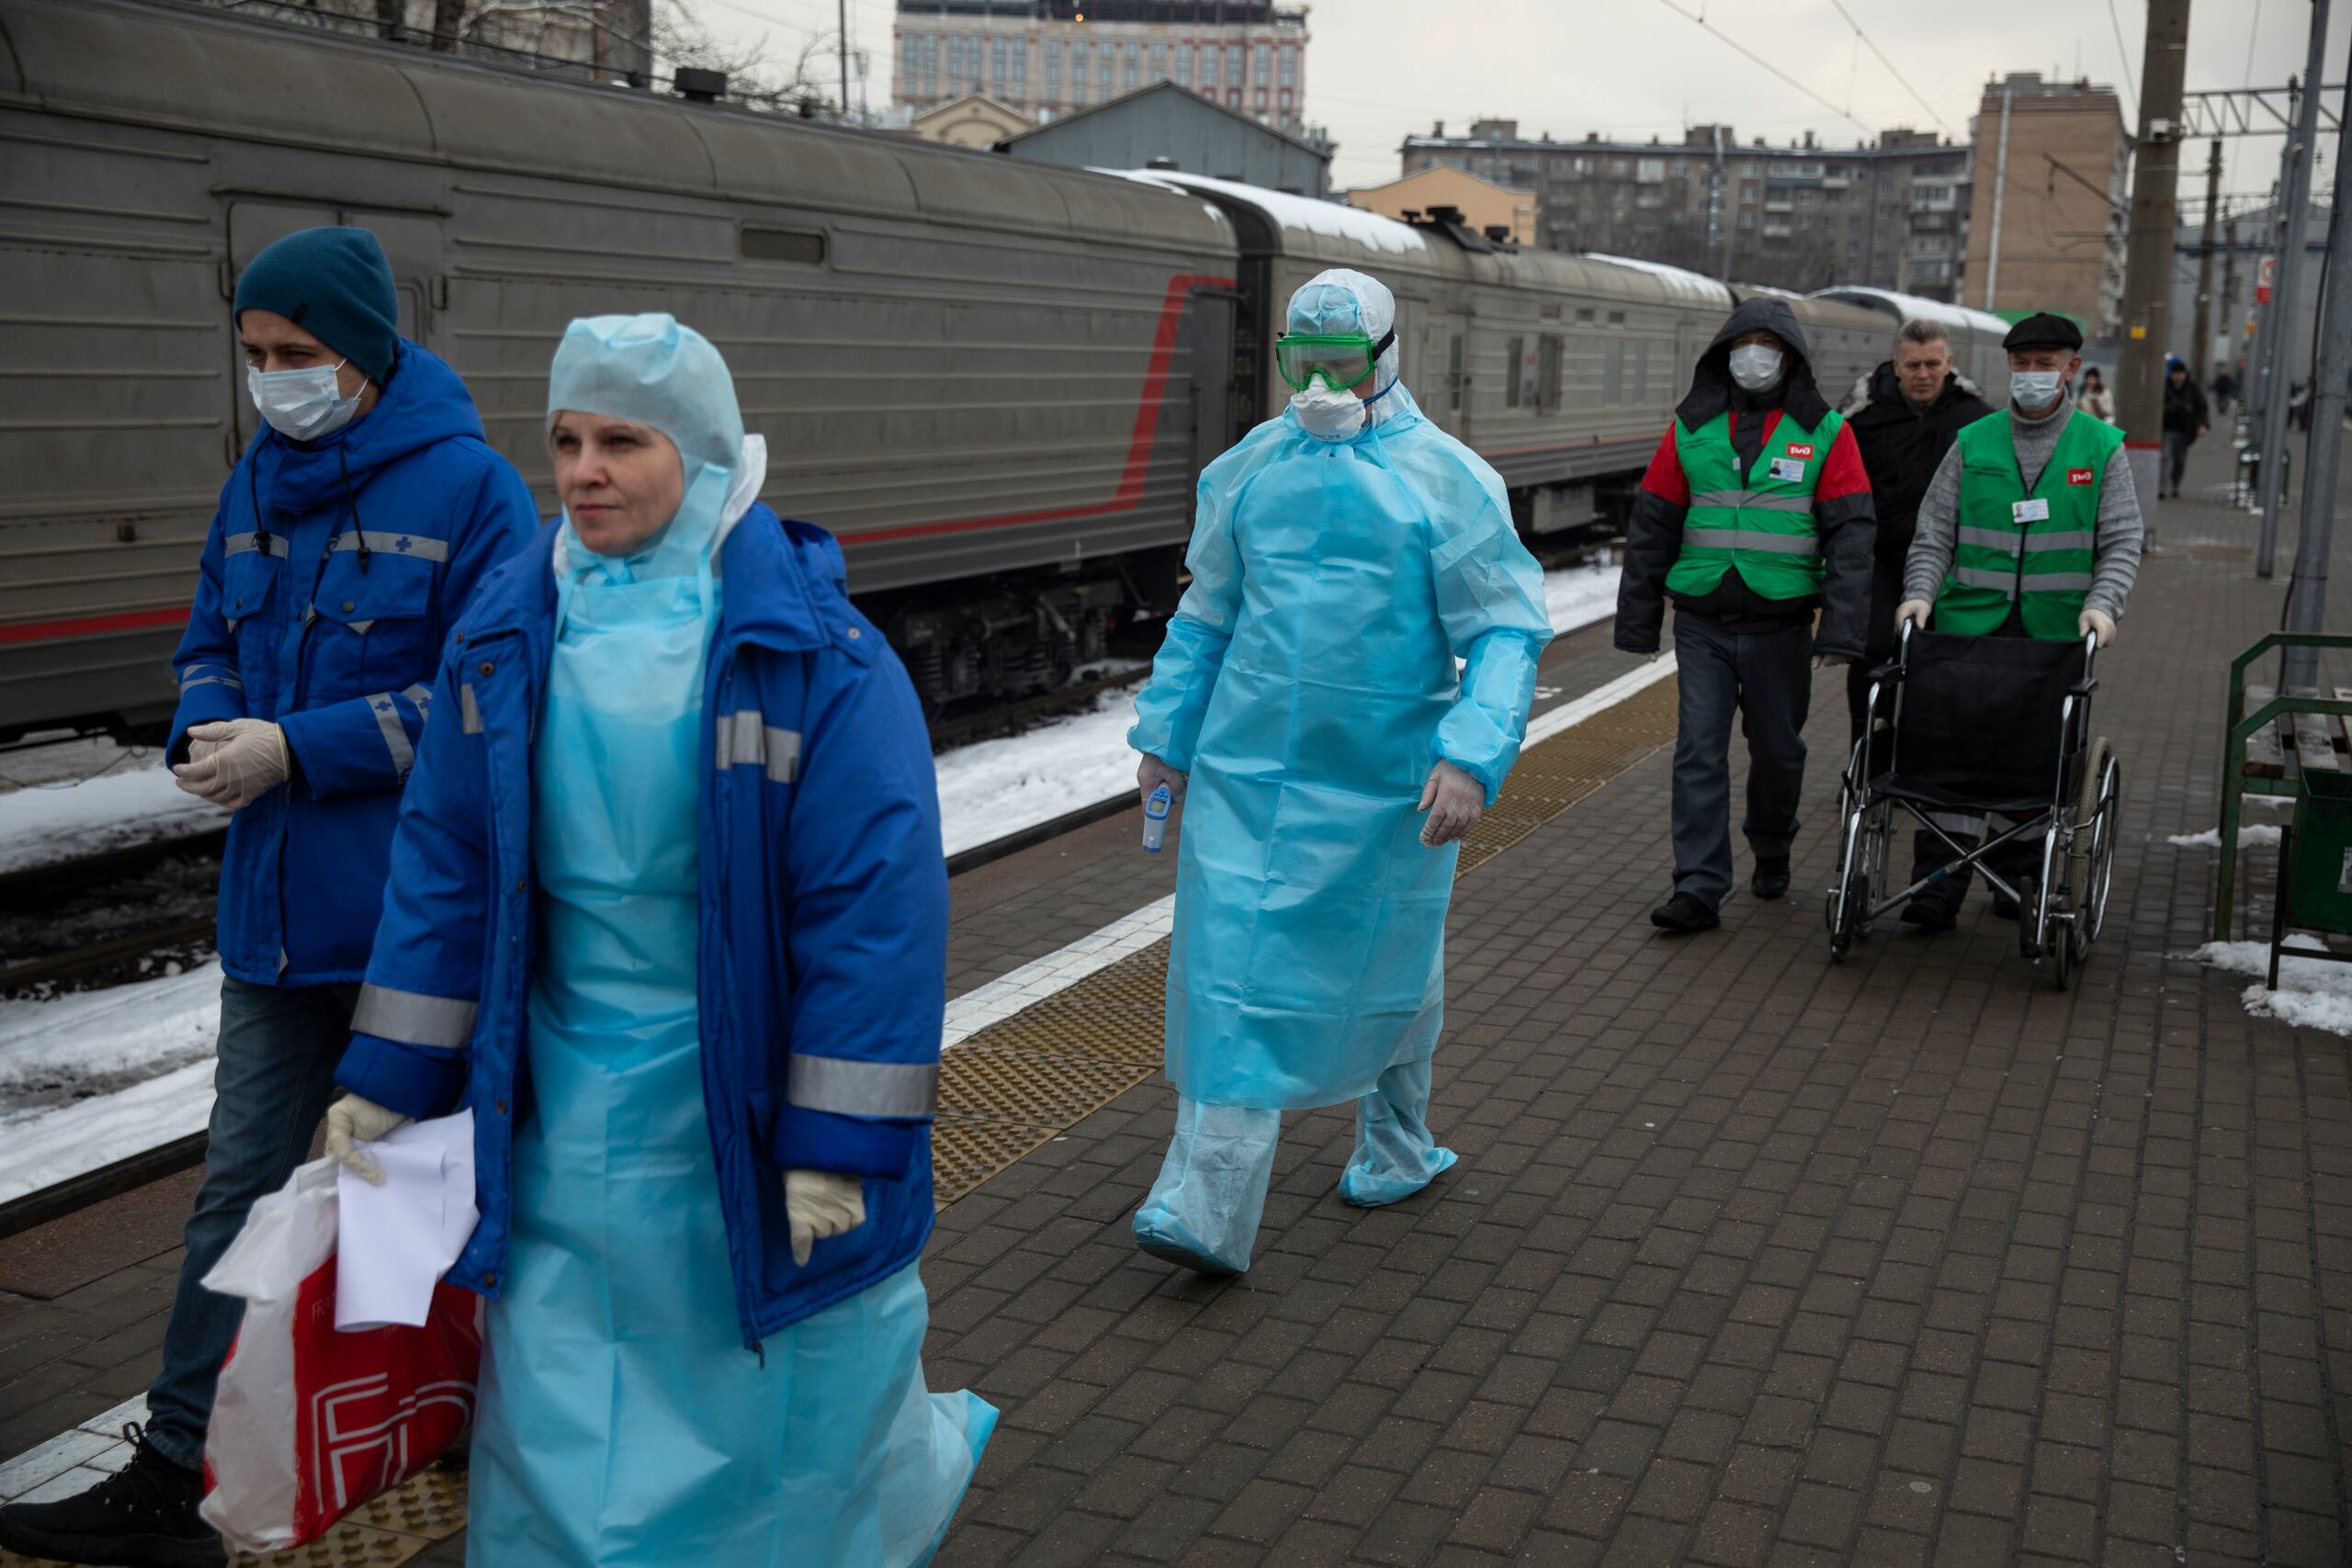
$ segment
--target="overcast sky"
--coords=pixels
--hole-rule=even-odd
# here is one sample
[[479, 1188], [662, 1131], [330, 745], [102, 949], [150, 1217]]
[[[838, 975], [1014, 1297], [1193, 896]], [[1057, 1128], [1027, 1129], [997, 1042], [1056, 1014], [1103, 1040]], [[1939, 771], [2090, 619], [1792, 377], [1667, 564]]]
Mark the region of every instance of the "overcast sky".
[[[1523, 134], [1677, 140], [1686, 123], [1727, 120], [1741, 135], [1787, 142], [1812, 130], [1826, 143], [1847, 146], [1889, 125], [1941, 130], [1961, 140], [1988, 75], [2035, 68], [2118, 86], [2135, 129], [2145, 6], [2141, 0], [1848, 0], [1844, 8], [1920, 96], [1913, 97], [1826, 0], [1313, 0], [1306, 73], [1308, 120], [1327, 127], [1339, 144], [1332, 178], [1340, 188], [1396, 177], [1400, 141], [1442, 120], [1457, 135], [1476, 118], [1517, 118]], [[2303, 67], [2311, 17], [2310, 0], [2195, 0], [2187, 73], [2188, 89], [2280, 85]], [[712, 29], [735, 39], [766, 34], [776, 54], [794, 55], [812, 34], [832, 31], [837, 0], [688, 0]], [[876, 106], [888, 105], [893, 0], [852, 0], [851, 34], [871, 61], [867, 92]], [[2227, 147], [2223, 190], [2260, 194], [2276, 179], [2278, 141], [2239, 139]], [[2340, 80], [2352, 38], [2352, 3], [2332, 6], [2327, 77]], [[1725, 36], [1810, 88], [1829, 108], [1742, 56]], [[2201, 190], [2202, 146], [2184, 150], [2184, 193]], [[1705, 29], [1676, 11], [1705, 15]]]

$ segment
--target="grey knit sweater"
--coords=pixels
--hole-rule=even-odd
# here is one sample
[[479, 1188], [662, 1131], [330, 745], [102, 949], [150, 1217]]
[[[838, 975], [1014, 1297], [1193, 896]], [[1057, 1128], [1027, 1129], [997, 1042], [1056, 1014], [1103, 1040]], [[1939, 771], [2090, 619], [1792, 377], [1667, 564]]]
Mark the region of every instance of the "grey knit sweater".
[[[2120, 622], [2142, 558], [2143, 525], [2124, 448], [2119, 447], [2110, 457], [2102, 474], [2092, 583], [2085, 603]], [[1951, 568], [1955, 548], [1962, 466], [1957, 443], [1944, 456], [1920, 503], [1916, 535], [1905, 565], [1904, 598], [1934, 602]], [[2038, 481], [2075, 405], [2070, 391], [2050, 415], [2032, 421], [2010, 409], [2019, 473], [2029, 491]]]

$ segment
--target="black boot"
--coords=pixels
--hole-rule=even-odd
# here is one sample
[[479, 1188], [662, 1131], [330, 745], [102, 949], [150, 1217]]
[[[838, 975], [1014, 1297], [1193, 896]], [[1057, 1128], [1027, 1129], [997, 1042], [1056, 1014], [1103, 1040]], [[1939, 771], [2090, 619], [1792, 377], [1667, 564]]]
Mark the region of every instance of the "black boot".
[[1651, 919], [1654, 925], [1667, 931], [1677, 934], [1689, 934], [1717, 928], [1720, 924], [1719, 915], [1693, 894], [1678, 891], [1664, 904], [1652, 911]]
[[1918, 927], [1930, 933], [1948, 931], [1954, 929], [1966, 890], [1966, 885], [1956, 878], [1948, 876], [1927, 885], [1907, 902], [1900, 916], [1902, 922]]
[[1791, 884], [1790, 857], [1784, 854], [1780, 856], [1757, 858], [1751, 878], [1751, 892], [1760, 900], [1774, 900], [1785, 895]]
[[53, 1502], [0, 1506], [0, 1547], [23, 1555], [69, 1563], [117, 1565], [120, 1568], [220, 1568], [228, 1561], [220, 1537], [197, 1513], [204, 1491], [201, 1474], [167, 1460], [147, 1441], [139, 1426], [130, 1424], [124, 1430], [135, 1451], [126, 1468], [78, 1495]]

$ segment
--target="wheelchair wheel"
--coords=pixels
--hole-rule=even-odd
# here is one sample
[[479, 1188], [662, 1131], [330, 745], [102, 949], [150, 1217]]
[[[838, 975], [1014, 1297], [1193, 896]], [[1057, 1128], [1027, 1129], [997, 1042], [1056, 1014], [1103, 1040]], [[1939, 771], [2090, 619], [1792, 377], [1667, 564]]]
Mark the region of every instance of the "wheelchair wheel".
[[2083, 957], [2102, 931], [2112, 884], [2116, 847], [2120, 831], [2120, 764], [2107, 738], [2098, 738], [2090, 748], [2075, 819], [2075, 832], [2070, 857], [2068, 883], [2076, 915], [2073, 927], [2076, 958]]

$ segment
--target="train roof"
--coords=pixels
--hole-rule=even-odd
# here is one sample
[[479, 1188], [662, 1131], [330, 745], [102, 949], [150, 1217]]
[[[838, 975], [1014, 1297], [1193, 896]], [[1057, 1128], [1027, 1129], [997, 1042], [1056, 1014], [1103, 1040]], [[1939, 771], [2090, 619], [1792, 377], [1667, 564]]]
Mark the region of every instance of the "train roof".
[[1838, 286], [1817, 291], [1812, 298], [1838, 300], [1871, 309], [1898, 321], [1917, 320], [1934, 321], [1947, 327], [1990, 334], [1996, 343], [2011, 329], [2007, 321], [1984, 311], [1892, 290], [1864, 286]]
[[[153, 0], [0, 0], [0, 96], [82, 118], [463, 167], [496, 169], [684, 196], [1001, 228], [1232, 251], [1230, 223], [1203, 203], [1075, 170], [612, 85], [563, 81], [401, 45]], [[169, 70], [128, 70], [132, 61], [171, 61]]]
[[1592, 253], [1589, 259], [1614, 266], [1636, 269], [1660, 279], [1676, 298], [1689, 302], [1708, 304], [1727, 310], [1735, 303], [1731, 289], [1718, 280], [1686, 269], [1636, 258]]

